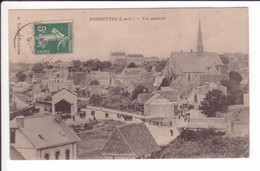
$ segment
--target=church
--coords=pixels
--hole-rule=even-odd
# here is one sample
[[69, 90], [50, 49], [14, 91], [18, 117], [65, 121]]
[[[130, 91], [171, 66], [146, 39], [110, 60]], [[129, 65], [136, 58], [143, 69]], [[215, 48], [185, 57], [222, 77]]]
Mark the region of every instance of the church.
[[218, 54], [213, 52], [204, 52], [204, 48], [202, 38], [201, 24], [199, 20], [198, 32], [197, 45], [197, 52], [193, 52], [192, 50], [189, 52], [171, 52], [171, 53], [163, 72], [166, 77], [174, 81], [177, 77], [181, 76], [192, 82], [196, 82], [198, 78], [201, 74], [207, 74], [211, 73], [214, 74], [218, 74], [218, 70], [217, 72], [216, 67], [218, 65], [223, 65], [223, 63], [220, 58]]

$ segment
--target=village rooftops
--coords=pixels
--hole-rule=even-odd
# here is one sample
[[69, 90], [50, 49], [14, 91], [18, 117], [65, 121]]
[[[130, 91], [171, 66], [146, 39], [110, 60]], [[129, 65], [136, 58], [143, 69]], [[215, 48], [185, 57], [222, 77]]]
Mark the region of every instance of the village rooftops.
[[131, 124], [127, 124], [120, 126], [117, 127], [113, 132], [102, 149], [101, 152], [105, 155], [132, 155], [138, 158], [146, 155], [150, 155], [152, 153], [160, 150], [160, 148], [156, 142], [154, 138], [144, 123], [135, 123]]
[[74, 143], [81, 141], [79, 137], [68, 127], [65, 123], [56, 121], [54, 115], [40, 115], [42, 116], [26, 118], [28, 117], [20, 118], [19, 117], [20, 122], [18, 122], [16, 118], [12, 120], [10, 125], [12, 129], [12, 126], [17, 125], [19, 130], [20, 130], [25, 137], [29, 140], [36, 149], [41, 149], [53, 147], [63, 145]]

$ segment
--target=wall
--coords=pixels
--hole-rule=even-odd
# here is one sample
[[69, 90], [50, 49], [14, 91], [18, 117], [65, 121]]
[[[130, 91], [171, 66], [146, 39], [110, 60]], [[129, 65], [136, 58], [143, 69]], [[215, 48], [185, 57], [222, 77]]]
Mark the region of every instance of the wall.
[[59, 92], [52, 96], [52, 107], [53, 111], [52, 109], [53, 114], [55, 114], [55, 104], [59, 102], [59, 101], [63, 99], [72, 104], [73, 104], [71, 108], [71, 114], [74, 115], [77, 113], [77, 96], [73, 94], [65, 89], [64, 89], [60, 91]]
[[77, 155], [76, 154], [76, 143], [72, 143], [74, 144], [69, 144], [61, 146], [50, 148], [39, 150], [38, 151], [39, 157], [38, 159], [44, 160], [45, 158], [45, 154], [49, 154], [49, 160], [55, 160], [55, 153], [58, 151], [60, 151], [59, 160], [65, 160], [66, 158], [65, 153], [66, 155], [66, 152], [67, 148], [70, 152], [70, 154], [69, 158], [72, 159], [76, 159]]
[[149, 111], [145, 112], [146, 115], [151, 116], [160, 116], [160, 115], [164, 116], [168, 116], [172, 118], [174, 117], [174, 104], [165, 104], [160, 105], [149, 105], [148, 110]]

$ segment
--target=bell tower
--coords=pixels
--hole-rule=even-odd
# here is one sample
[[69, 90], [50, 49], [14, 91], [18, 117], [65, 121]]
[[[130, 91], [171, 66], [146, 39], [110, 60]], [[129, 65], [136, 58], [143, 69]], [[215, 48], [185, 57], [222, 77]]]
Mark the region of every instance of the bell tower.
[[199, 20], [198, 34], [197, 47], [197, 56], [203, 56], [204, 49], [202, 39], [201, 24]]

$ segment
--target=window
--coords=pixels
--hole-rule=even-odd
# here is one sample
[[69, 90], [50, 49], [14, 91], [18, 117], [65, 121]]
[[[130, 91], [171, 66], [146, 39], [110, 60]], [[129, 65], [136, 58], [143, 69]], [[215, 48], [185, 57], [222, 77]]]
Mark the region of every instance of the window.
[[58, 160], [59, 159], [60, 151], [57, 151], [55, 154], [55, 159]]
[[65, 153], [66, 159], [67, 160], [69, 160], [70, 156], [70, 152], [68, 148]]
[[49, 154], [47, 152], [44, 157], [45, 160], [49, 160]]

